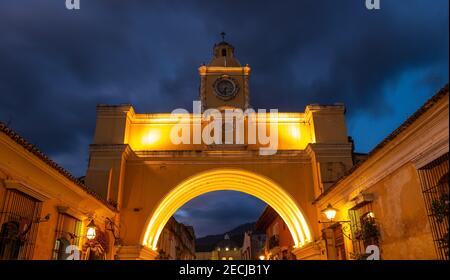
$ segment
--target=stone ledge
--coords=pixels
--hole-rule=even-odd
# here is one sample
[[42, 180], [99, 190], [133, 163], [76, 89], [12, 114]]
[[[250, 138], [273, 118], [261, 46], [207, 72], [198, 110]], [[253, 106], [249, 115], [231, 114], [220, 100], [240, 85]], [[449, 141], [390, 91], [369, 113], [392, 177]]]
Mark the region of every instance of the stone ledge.
[[126, 246], [121, 246], [117, 248], [115, 260], [155, 260], [158, 255], [158, 253], [151, 249], [142, 245], [128, 245]]
[[297, 260], [325, 260], [327, 259], [325, 250], [322, 245], [320, 240], [315, 242], [311, 242], [307, 244], [302, 247], [293, 249], [292, 252], [296, 257]]

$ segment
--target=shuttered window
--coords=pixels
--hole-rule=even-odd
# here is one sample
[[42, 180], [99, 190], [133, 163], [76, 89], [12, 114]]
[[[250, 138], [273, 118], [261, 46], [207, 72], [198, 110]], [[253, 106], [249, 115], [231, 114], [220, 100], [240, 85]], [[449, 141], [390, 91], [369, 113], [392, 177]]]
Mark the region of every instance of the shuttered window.
[[37, 232], [39, 218], [41, 213], [42, 203], [36, 199], [20, 191], [11, 189], [12, 190], [7, 190], [4, 204], [0, 213], [0, 259], [8, 260], [12, 259], [27, 260], [32, 259]]

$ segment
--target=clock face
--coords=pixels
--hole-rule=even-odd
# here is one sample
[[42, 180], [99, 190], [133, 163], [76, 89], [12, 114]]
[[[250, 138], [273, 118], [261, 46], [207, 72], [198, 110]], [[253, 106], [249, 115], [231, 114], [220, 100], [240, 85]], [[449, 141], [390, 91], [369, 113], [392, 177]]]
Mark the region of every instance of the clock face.
[[220, 98], [224, 100], [229, 100], [235, 97], [237, 93], [238, 89], [237, 85], [232, 79], [228, 78], [220, 78], [216, 80], [214, 84], [214, 88], [216, 95]]

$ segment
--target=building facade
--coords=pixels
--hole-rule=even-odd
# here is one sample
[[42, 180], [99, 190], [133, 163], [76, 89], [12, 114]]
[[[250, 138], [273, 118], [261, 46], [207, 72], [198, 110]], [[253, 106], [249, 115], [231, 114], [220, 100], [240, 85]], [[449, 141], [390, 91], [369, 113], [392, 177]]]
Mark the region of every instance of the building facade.
[[244, 233], [244, 237], [241, 251], [242, 259], [245, 260], [259, 260], [263, 257], [260, 256], [265, 256], [264, 253], [264, 249], [266, 241], [266, 233], [264, 232], [262, 233], [255, 231], [256, 232], [248, 231]]
[[158, 242], [158, 252], [159, 254], [158, 259], [181, 260], [192, 260], [196, 258], [195, 253], [195, 235], [193, 227], [185, 225], [176, 221], [176, 219], [172, 217], [169, 221], [165, 226], [160, 238]]
[[[114, 207], [89, 189], [12, 130], [0, 123], [0, 259], [26, 260], [37, 259], [47, 260], [80, 259], [113, 259], [115, 252], [114, 235], [107, 229], [118, 219], [118, 212]], [[94, 218], [96, 222], [95, 238], [88, 240], [87, 227]]]
[[370, 249], [366, 252], [367, 245], [377, 245], [379, 249], [379, 258], [384, 259], [448, 259], [448, 207], [449, 200], [448, 177], [449, 163], [448, 159], [449, 139], [448, 121], [449, 117], [448, 103], [449, 99], [448, 85], [434, 96], [376, 147], [369, 155], [345, 176], [331, 186], [314, 201], [319, 213], [331, 205], [336, 211], [336, 216], [333, 221], [321, 224], [323, 239], [317, 247], [327, 248], [328, 259], [352, 259], [365, 258], [373, 253]]
[[227, 234], [225, 234], [223, 239], [216, 244], [215, 245], [213, 250], [208, 252], [196, 252], [197, 260], [241, 260], [242, 258], [241, 249], [241, 245], [230, 239], [230, 236]]
[[266, 236], [264, 246], [262, 251], [262, 255], [265, 260], [289, 260], [296, 259], [295, 255], [292, 254], [294, 244], [291, 233], [286, 224], [276, 211], [275, 211], [269, 206], [267, 206], [259, 218], [256, 224], [256, 230], [264, 231]]

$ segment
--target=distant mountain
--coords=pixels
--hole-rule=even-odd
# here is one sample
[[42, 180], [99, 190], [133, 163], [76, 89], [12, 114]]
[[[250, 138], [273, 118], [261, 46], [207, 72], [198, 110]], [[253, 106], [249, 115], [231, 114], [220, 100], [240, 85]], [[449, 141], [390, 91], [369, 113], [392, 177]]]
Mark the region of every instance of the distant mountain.
[[229, 235], [230, 239], [240, 246], [242, 246], [245, 231], [254, 231], [255, 226], [255, 222], [251, 222], [240, 225], [229, 231], [225, 232], [221, 234], [214, 235], [210, 235], [200, 238], [196, 239], [196, 252], [209, 252], [213, 250], [218, 242], [224, 239], [225, 234]]
[[254, 231], [255, 226], [256, 222], [249, 222], [251, 223], [246, 223], [238, 226], [233, 229], [232, 230], [227, 232], [230, 235], [238, 235], [242, 234], [242, 235], [247, 231]]

